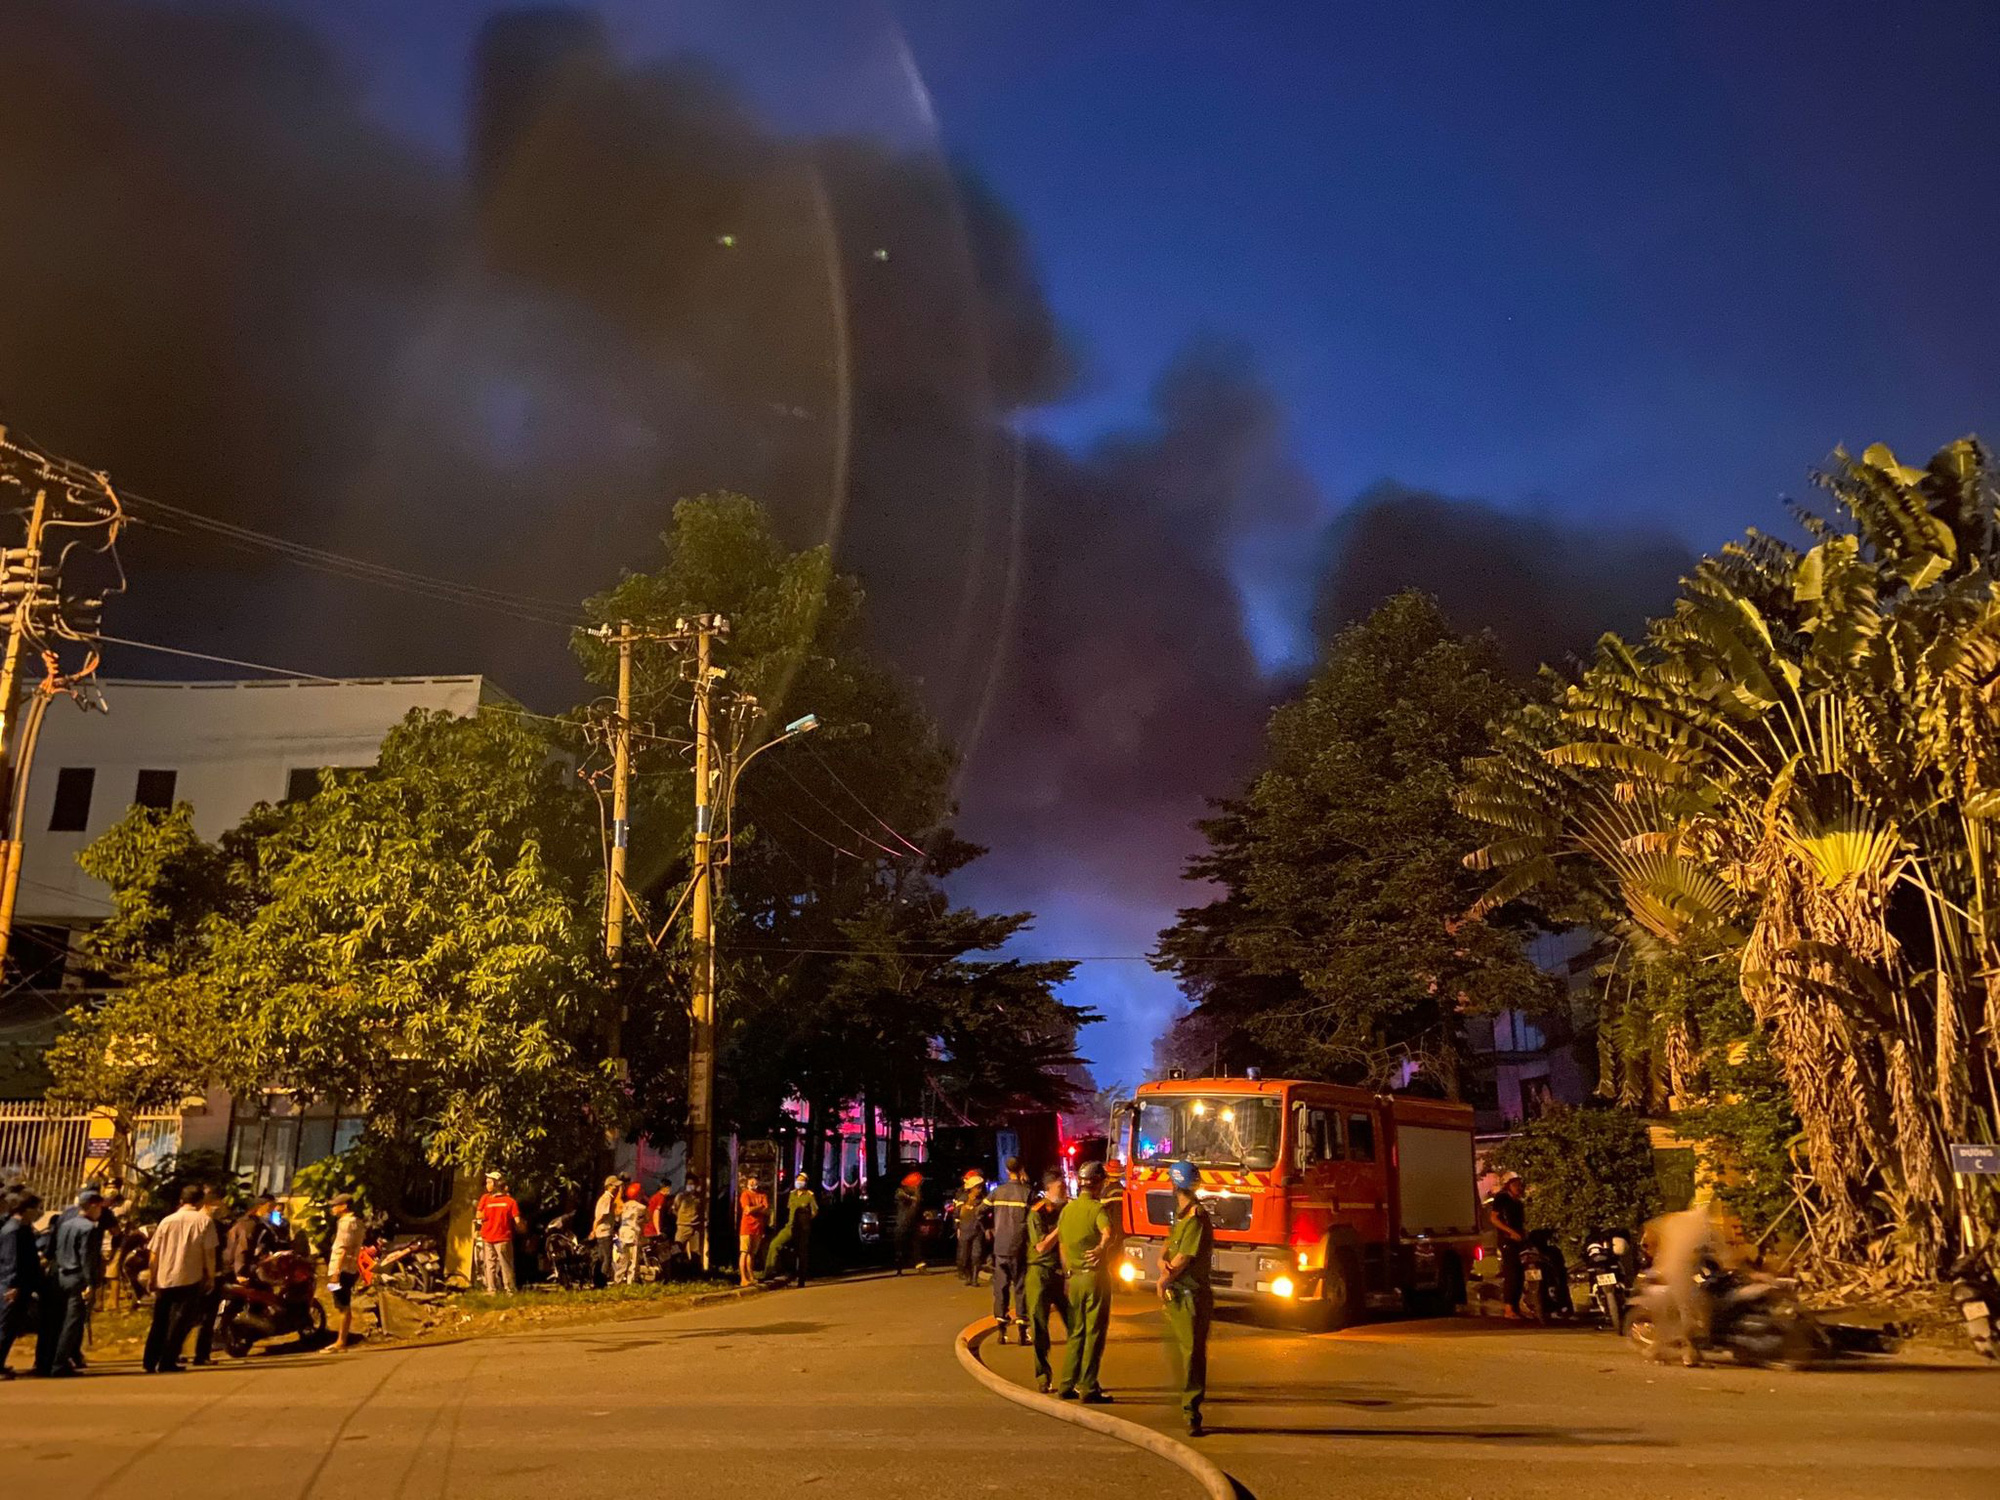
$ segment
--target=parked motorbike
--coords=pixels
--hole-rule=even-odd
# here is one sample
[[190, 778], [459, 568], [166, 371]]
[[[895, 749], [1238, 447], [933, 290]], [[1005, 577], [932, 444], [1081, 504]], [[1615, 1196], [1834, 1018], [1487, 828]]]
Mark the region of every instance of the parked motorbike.
[[1540, 1228], [1530, 1232], [1521, 1254], [1522, 1282], [1521, 1310], [1528, 1319], [1541, 1322], [1574, 1315], [1574, 1305], [1570, 1291], [1566, 1264], [1550, 1229]]
[[[1703, 1353], [1727, 1353], [1736, 1364], [1806, 1369], [1823, 1349], [1818, 1328], [1787, 1283], [1709, 1266], [1696, 1283], [1709, 1302], [1709, 1327], [1700, 1347]], [[1627, 1332], [1637, 1349], [1651, 1357], [1657, 1353], [1662, 1328], [1673, 1329], [1677, 1321], [1663, 1276], [1649, 1270], [1641, 1278], [1626, 1319]]]
[[296, 1334], [301, 1344], [317, 1342], [327, 1333], [326, 1313], [317, 1296], [317, 1266], [310, 1257], [288, 1249], [263, 1256], [253, 1267], [249, 1278], [228, 1283], [223, 1290], [225, 1305], [222, 1327], [225, 1348], [232, 1357], [244, 1358], [256, 1342]]
[[442, 1289], [444, 1280], [442, 1259], [435, 1241], [426, 1236], [415, 1236], [398, 1243], [383, 1241], [377, 1248], [377, 1257], [369, 1268], [366, 1284], [397, 1292], [433, 1293]]
[[549, 1266], [549, 1279], [565, 1290], [587, 1287], [592, 1284], [592, 1263], [589, 1250], [577, 1237], [566, 1217], [557, 1217], [546, 1226], [543, 1241], [543, 1254]]
[[1950, 1269], [1952, 1295], [1966, 1326], [1967, 1334], [1976, 1350], [1987, 1359], [2000, 1359], [2000, 1338], [1996, 1338], [1995, 1321], [2000, 1312], [2000, 1276], [1996, 1276], [1993, 1256], [1987, 1250], [1973, 1250], [1961, 1256]]
[[1633, 1236], [1623, 1228], [1594, 1230], [1586, 1239], [1583, 1255], [1593, 1306], [1600, 1320], [1615, 1334], [1623, 1334], [1625, 1315], [1633, 1295], [1636, 1263], [1636, 1244]]

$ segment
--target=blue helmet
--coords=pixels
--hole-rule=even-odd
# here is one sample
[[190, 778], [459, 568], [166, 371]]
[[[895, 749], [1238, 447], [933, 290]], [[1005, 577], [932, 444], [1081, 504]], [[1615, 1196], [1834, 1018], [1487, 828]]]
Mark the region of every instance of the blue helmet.
[[1191, 1161], [1181, 1160], [1173, 1163], [1169, 1169], [1169, 1177], [1174, 1187], [1181, 1190], [1192, 1192], [1198, 1187], [1200, 1179], [1198, 1169]]

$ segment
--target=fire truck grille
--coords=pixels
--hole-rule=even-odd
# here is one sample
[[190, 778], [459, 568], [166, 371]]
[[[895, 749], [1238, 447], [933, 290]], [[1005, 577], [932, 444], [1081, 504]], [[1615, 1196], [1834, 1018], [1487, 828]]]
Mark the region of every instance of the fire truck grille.
[[[1251, 1222], [1253, 1201], [1249, 1196], [1229, 1194], [1205, 1195], [1202, 1200], [1216, 1229], [1247, 1230]], [[1175, 1215], [1174, 1196], [1171, 1191], [1151, 1191], [1146, 1194], [1146, 1211], [1149, 1222], [1165, 1227], [1172, 1224]]]

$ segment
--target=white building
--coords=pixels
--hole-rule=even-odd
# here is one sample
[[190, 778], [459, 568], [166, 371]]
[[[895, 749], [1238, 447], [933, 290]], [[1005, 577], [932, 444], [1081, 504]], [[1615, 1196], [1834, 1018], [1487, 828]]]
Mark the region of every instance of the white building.
[[[0, 1098], [38, 1102], [47, 1079], [39, 1070], [38, 1049], [52, 1039], [62, 1000], [71, 939], [110, 912], [107, 890], [78, 867], [76, 855], [139, 803], [163, 808], [187, 801], [198, 834], [214, 840], [258, 804], [311, 794], [320, 768], [372, 766], [389, 731], [414, 708], [469, 716], [483, 706], [515, 703], [479, 675], [328, 680], [170, 681], [106, 680], [100, 683], [108, 712], [83, 712], [61, 700], [48, 708], [27, 790], [23, 862], [9, 959], [23, 980], [0, 997], [0, 1043], [10, 1044], [0, 1075]], [[161, 1120], [149, 1139], [154, 1152], [200, 1148], [221, 1150], [260, 1187], [282, 1189], [295, 1169], [347, 1144], [360, 1125], [325, 1106], [298, 1113], [284, 1099], [233, 1101], [219, 1089], [177, 1121]], [[47, 1179], [73, 1182], [77, 1174], [67, 1162], [41, 1164]], [[0, 1127], [0, 1156], [23, 1150]], [[16, 1134], [34, 1134], [24, 1113]]]
[[75, 856], [138, 803], [161, 808], [188, 801], [198, 834], [212, 840], [240, 821], [254, 805], [312, 793], [319, 768], [373, 765], [386, 734], [412, 709], [443, 710], [464, 717], [483, 705], [514, 702], [477, 675], [337, 680], [171, 681], [107, 680], [100, 683], [108, 712], [82, 712], [64, 700], [50, 706], [41, 734], [28, 793], [17, 924], [86, 927], [109, 911], [104, 888], [81, 871]]

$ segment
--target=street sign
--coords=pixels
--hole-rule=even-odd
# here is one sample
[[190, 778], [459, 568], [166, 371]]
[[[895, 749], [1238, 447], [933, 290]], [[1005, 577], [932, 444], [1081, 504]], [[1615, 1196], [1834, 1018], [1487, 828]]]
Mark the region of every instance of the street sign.
[[113, 1140], [109, 1137], [87, 1139], [85, 1146], [85, 1159], [108, 1159], [112, 1153]]
[[1991, 1145], [1952, 1143], [1949, 1147], [1953, 1173], [1965, 1175], [2000, 1175], [2000, 1145]]

